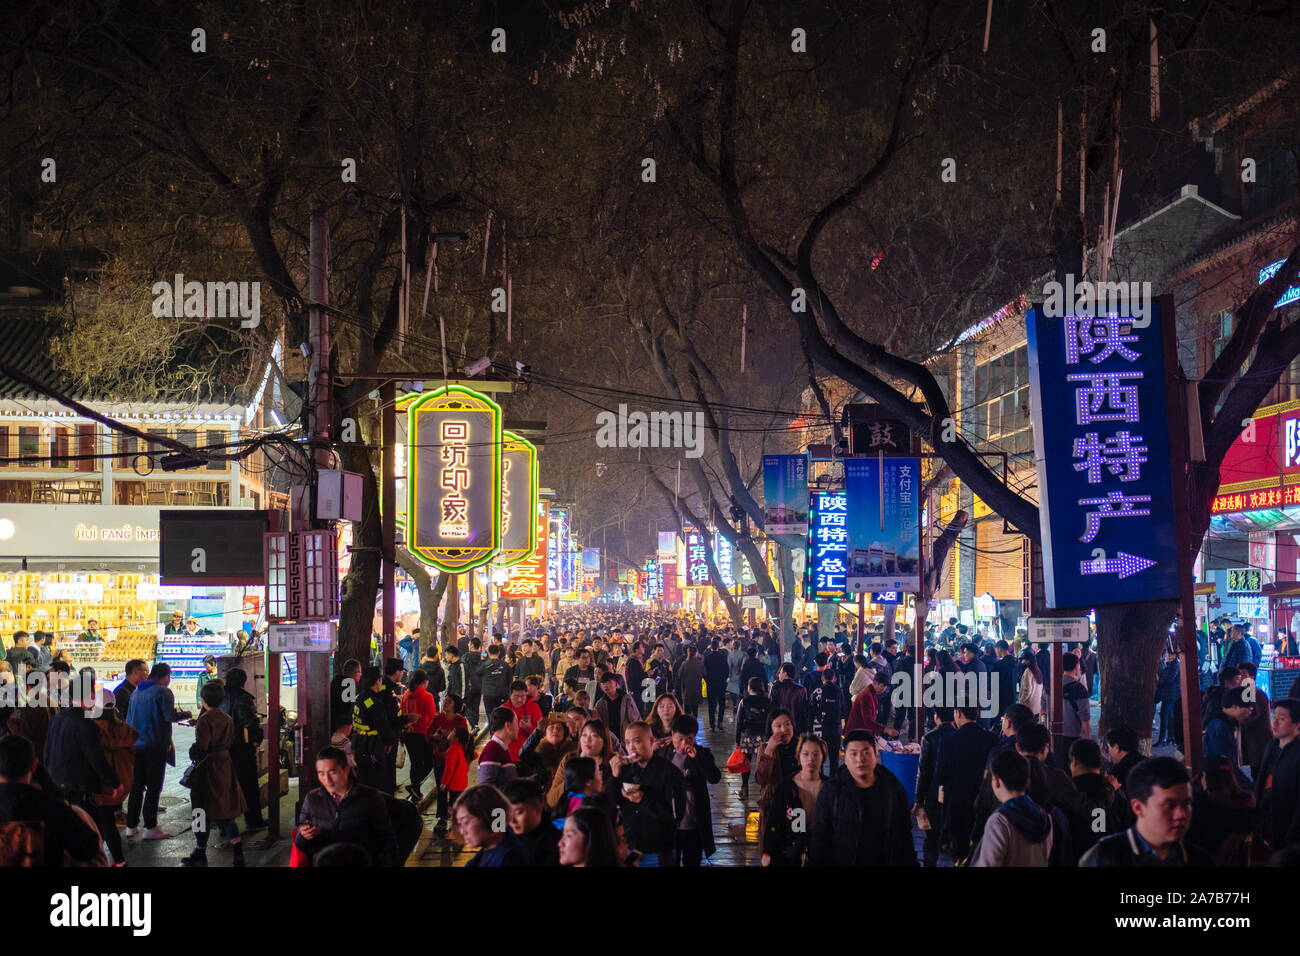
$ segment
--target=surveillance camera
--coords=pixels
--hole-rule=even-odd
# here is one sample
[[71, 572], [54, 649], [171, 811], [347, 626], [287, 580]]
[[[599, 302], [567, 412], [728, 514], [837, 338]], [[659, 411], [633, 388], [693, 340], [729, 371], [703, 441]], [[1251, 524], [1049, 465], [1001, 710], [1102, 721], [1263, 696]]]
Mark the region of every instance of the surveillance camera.
[[492, 363], [490, 358], [485, 356], [463, 369], [464, 374], [468, 377], [475, 377], [486, 373], [491, 367]]

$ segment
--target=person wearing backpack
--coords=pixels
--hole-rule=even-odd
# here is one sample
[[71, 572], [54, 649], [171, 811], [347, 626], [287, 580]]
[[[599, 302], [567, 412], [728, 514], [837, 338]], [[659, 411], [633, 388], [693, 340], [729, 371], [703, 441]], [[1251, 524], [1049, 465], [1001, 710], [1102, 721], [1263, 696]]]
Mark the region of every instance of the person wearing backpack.
[[510, 666], [502, 656], [503, 646], [495, 643], [488, 646], [488, 657], [482, 668], [481, 677], [482, 700], [486, 711], [489, 715], [499, 707], [504, 705], [511, 692], [512, 674]]
[[736, 722], [737, 731], [736, 735], [737, 747], [746, 755], [751, 771], [746, 771], [741, 774], [742, 783], [740, 793], [741, 801], [747, 800], [749, 795], [749, 778], [756, 759], [756, 755], [767, 743], [767, 720], [771, 705], [764, 688], [762, 679], [756, 676], [750, 679], [748, 686], [749, 693], [742, 699]]

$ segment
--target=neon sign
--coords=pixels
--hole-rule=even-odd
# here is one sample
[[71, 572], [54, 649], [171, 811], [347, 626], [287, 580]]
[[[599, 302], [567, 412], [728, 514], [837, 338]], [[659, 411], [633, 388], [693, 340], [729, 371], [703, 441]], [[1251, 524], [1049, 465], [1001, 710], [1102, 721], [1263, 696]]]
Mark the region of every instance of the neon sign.
[[1172, 315], [1167, 302], [1157, 304], [1146, 322], [1118, 315], [1046, 317], [1038, 307], [1027, 313], [1031, 390], [1047, 603], [1049, 607], [1081, 607], [1178, 597], [1165, 351], [1172, 343]]
[[847, 579], [849, 567], [848, 508], [847, 493], [841, 492], [813, 492], [811, 497], [805, 566], [805, 599], [812, 601], [836, 601], [848, 598]]
[[502, 411], [490, 398], [462, 386], [450, 385], [419, 396], [407, 408], [407, 549], [420, 561], [446, 573], [461, 573], [485, 564], [497, 554], [501, 543]]

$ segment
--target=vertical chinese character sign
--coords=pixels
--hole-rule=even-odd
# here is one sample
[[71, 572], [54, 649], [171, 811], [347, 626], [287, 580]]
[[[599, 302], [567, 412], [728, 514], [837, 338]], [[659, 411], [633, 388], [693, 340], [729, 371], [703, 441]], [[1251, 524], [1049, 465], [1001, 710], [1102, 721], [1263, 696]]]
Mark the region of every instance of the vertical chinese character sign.
[[445, 573], [462, 573], [487, 563], [500, 548], [502, 408], [485, 396], [462, 386], [450, 385], [422, 395], [407, 407], [408, 521], [407, 548], [415, 557]]
[[907, 457], [875, 458], [845, 458], [845, 487], [847, 498], [847, 537], [849, 568], [849, 590], [855, 593], [887, 590], [916, 592], [920, 584], [920, 495], [919, 491], [920, 459]]
[[537, 451], [531, 443], [510, 431], [503, 431], [501, 458], [501, 543], [499, 552], [492, 562], [493, 567], [508, 568], [532, 555], [537, 545], [536, 522], [527, 519], [535, 512], [538, 495]]
[[600, 596], [600, 549], [584, 548], [581, 553], [582, 573], [582, 595], [584, 600], [594, 600]]
[[549, 517], [548, 548], [548, 594], [553, 597], [563, 594], [567, 589], [565, 570], [568, 566], [567, 552], [569, 536], [569, 519], [567, 509], [552, 508]]
[[546, 504], [539, 502], [535, 505], [536, 545], [534, 551], [524, 560], [514, 565], [509, 572], [509, 577], [501, 592], [503, 599], [544, 600], [547, 596], [548, 545], [549, 537], [548, 532], [549, 518]]
[[1168, 302], [1155, 301], [1145, 327], [1117, 315], [1046, 317], [1040, 308], [1031, 309], [1026, 316], [1046, 602], [1049, 607], [1075, 608], [1175, 598], [1179, 596], [1167, 376], [1172, 373], [1173, 314]]
[[805, 565], [805, 599], [814, 602], [840, 601], [848, 598], [847, 583], [849, 553], [847, 527], [847, 496], [845, 492], [814, 492], [811, 496], [811, 505], [808, 511], [807, 554]]
[[708, 566], [704, 538], [704, 534], [696, 529], [688, 527], [685, 531], [685, 567], [683, 587], [688, 588], [708, 587], [711, 583]]
[[806, 455], [764, 455], [763, 460], [764, 492], [764, 529], [767, 534], [804, 534], [808, 529], [808, 461]]
[[716, 564], [725, 587], [729, 589], [734, 588], [735, 584], [733, 565], [735, 554], [731, 542], [719, 532], [715, 532], [714, 539], [714, 555]]

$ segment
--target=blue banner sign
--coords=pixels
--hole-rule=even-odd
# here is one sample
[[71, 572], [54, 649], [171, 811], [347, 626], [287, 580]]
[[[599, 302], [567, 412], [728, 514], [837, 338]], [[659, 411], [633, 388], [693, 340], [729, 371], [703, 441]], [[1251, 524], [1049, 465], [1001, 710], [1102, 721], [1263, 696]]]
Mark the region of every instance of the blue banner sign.
[[845, 492], [812, 492], [808, 518], [807, 553], [805, 564], [805, 600], [816, 602], [840, 601], [848, 598], [847, 581], [849, 552], [847, 522], [847, 496]]
[[808, 529], [808, 461], [806, 455], [764, 455], [763, 460], [764, 492], [764, 530], [768, 535], [783, 534], [804, 534]]
[[920, 481], [920, 465], [918, 457], [865, 457], [844, 459], [845, 483], [848, 502], [849, 591], [856, 593], [878, 590], [918, 591], [920, 583]]
[[1172, 344], [1173, 315], [1167, 303], [1155, 301], [1147, 322], [1111, 315], [1046, 317], [1041, 308], [1030, 309], [1026, 318], [1046, 604], [1054, 608], [1072, 608], [1176, 598], [1179, 593], [1167, 387], [1166, 346]]

